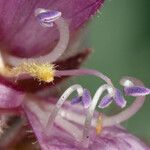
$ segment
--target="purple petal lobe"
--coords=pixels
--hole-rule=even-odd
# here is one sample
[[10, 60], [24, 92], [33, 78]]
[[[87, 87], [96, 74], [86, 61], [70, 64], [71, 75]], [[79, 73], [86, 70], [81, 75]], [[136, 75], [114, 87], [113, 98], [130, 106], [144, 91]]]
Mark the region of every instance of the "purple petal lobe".
[[80, 97], [76, 97], [71, 100], [71, 104], [77, 104], [81, 102], [82, 100], [82, 98]]
[[104, 0], [10, 0], [8, 1], [4, 0], [0, 0], [0, 47], [2, 50], [6, 50], [11, 53], [22, 57], [28, 57], [39, 56], [47, 53], [51, 51], [56, 43], [59, 39], [59, 33], [57, 27], [51, 28], [42, 28], [37, 21], [36, 17], [34, 15], [34, 11], [38, 8], [45, 8], [49, 10], [56, 10], [62, 13], [62, 17], [69, 23], [71, 37], [86, 21], [88, 21], [91, 16], [102, 6]]
[[[54, 124], [53, 130], [50, 130], [51, 134], [49, 137], [43, 130], [47, 121], [49, 115], [48, 111], [47, 111], [50, 104], [50, 103], [43, 102], [38, 104], [37, 105], [35, 101], [28, 101], [30, 102], [25, 101], [24, 109], [37, 138], [39, 145], [40, 143], [41, 150], [85, 150], [85, 148], [81, 147], [80, 146], [80, 145], [76, 143], [75, 139], [69, 134], [67, 134], [66, 130], [61, 130], [63, 129], [58, 126], [59, 125], [58, 123], [56, 127]], [[105, 127], [100, 135], [95, 135], [95, 132], [92, 132], [91, 136], [92, 136], [89, 146], [86, 150], [150, 150], [150, 147], [145, 145], [142, 141], [133, 135], [129, 133], [123, 128], [119, 126], [113, 126], [109, 127]], [[66, 105], [62, 107], [65, 107], [66, 111], [69, 110], [68, 114], [65, 115], [71, 115], [70, 112], [77, 114], [81, 113], [81, 115], [85, 115], [86, 116], [84, 108], [81, 111], [81, 108], [77, 107], [76, 108], [71, 105]], [[78, 128], [82, 130], [83, 126], [79, 125]], [[69, 128], [67, 124], [62, 124], [67, 128]], [[95, 119], [97, 119], [96, 118], [98, 114], [95, 112], [97, 115], [94, 115]], [[73, 118], [75, 122], [76, 120], [77, 119], [72, 116], [72, 117]], [[44, 108], [47, 107], [44, 111], [43, 107]], [[75, 123], [73, 124], [77, 127]]]
[[86, 89], [84, 89], [82, 97], [82, 101], [84, 108], [88, 108], [90, 105], [92, 100], [91, 97], [90, 91]]
[[98, 106], [100, 108], [105, 108], [109, 106], [112, 102], [113, 101], [112, 97], [111, 97], [108, 95], [107, 95], [103, 97]]
[[136, 96], [134, 97], [139, 96], [144, 96], [150, 94], [150, 89], [145, 87], [139, 86], [134, 86], [130, 87], [125, 87], [125, 90], [124, 88], [126, 95], [132, 96]]
[[114, 99], [115, 103], [122, 108], [126, 106], [126, 101], [123, 96], [120, 90], [118, 89], [117, 88], [115, 94]]

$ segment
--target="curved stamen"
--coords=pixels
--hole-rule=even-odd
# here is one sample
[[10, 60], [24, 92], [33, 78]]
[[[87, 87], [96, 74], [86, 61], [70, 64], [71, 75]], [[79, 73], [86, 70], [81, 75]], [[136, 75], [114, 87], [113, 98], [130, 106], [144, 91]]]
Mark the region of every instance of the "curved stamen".
[[73, 92], [77, 90], [78, 96], [82, 96], [83, 92], [83, 90], [82, 86], [81, 86], [77, 84], [75, 85], [74, 85], [68, 88], [59, 99], [56, 104], [51, 113], [47, 124], [46, 127], [46, 131], [48, 129], [49, 132], [49, 129], [53, 124], [58, 113], [60, 109], [64, 103]]
[[105, 81], [106, 81], [106, 83], [111, 85], [112, 86], [113, 86], [112, 81], [106, 76], [102, 73], [96, 70], [90, 69], [75, 69], [73, 70], [66, 70], [58, 71], [58, 69], [55, 73], [55, 76], [61, 77], [62, 76], [72, 76], [87, 75], [93, 75], [98, 77]]
[[[24, 58], [24, 59], [17, 57], [6, 54], [7, 55], [6, 58], [5, 58], [8, 63], [13, 66], [16, 66], [24, 62], [33, 63], [33, 62], [38, 63], [50, 63], [54, 62], [63, 54], [66, 49], [68, 45], [69, 39], [69, 27], [66, 21], [61, 17], [60, 16], [60, 12], [58, 15], [59, 17], [56, 17], [56, 14], [54, 14], [55, 16], [55, 20], [53, 15], [52, 15], [47, 22], [43, 22], [45, 21], [44, 18], [42, 18], [43, 24], [47, 25], [47, 23], [51, 23], [55, 22], [60, 33], [60, 38], [58, 43], [54, 49], [48, 54], [47, 55], [34, 58]], [[41, 12], [39, 10], [39, 13], [44, 13], [42, 10], [44, 10], [47, 14], [47, 11], [50, 15], [51, 13], [51, 11], [49, 10], [41, 9]], [[51, 21], [53, 22], [49, 22], [49, 20]]]
[[[107, 117], [109, 116], [103, 116], [103, 127], [111, 126], [114, 125], [119, 124], [125, 121], [131, 117], [139, 111], [139, 110], [143, 105], [145, 100], [145, 96], [139, 96], [141, 97], [137, 97], [131, 106], [126, 109], [118, 114], [113, 116]], [[126, 87], [132, 86], [136, 85], [134, 86], [142, 86], [142, 87], [144, 86], [142, 82], [137, 79], [131, 77], [128, 77], [124, 78], [120, 81], [122, 85]], [[69, 112], [68, 111], [69, 115], [64, 116], [67, 117], [65, 118], [76, 123], [83, 125], [85, 118], [85, 116], [84, 115], [80, 115]], [[94, 119], [93, 118], [91, 126], [96, 127], [96, 119]], [[60, 115], [63, 116], [63, 113]]]
[[[106, 115], [103, 119], [103, 126], [110, 126], [118, 124], [123, 122], [131, 117], [139, 111], [139, 110], [143, 105], [145, 100], [145, 96], [139, 96], [141, 97], [137, 97], [134, 101], [131, 106], [130, 106], [126, 109], [118, 114], [117, 114], [113, 116], [107, 117]], [[126, 87], [135, 85], [138, 86], [144, 86], [144, 84], [140, 81], [137, 79], [130, 77], [125, 77], [127, 78], [123, 78], [120, 82], [122, 85]]]
[[83, 144], [84, 147], [88, 147], [89, 143], [89, 133], [90, 129], [93, 116], [95, 109], [99, 100], [99, 99], [104, 91], [107, 90], [110, 95], [112, 96], [114, 94], [112, 86], [108, 85], [109, 84], [105, 84], [101, 86], [100, 86], [96, 92], [94, 96], [90, 106], [88, 110], [87, 117], [86, 115], [85, 123], [84, 127], [82, 140]]

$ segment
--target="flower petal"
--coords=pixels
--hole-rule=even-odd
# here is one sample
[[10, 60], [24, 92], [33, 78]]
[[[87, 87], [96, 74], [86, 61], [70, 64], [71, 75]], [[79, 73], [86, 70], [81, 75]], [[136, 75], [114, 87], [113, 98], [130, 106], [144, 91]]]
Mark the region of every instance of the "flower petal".
[[112, 97], [111, 97], [108, 95], [107, 95], [103, 97], [98, 106], [100, 108], [105, 108], [109, 106], [112, 102], [113, 101]]
[[[41, 107], [37, 107], [35, 101], [31, 102], [30, 100], [29, 102], [30, 104], [24, 106], [25, 111], [32, 127], [36, 135], [41, 148], [41, 150], [49, 150], [53, 149], [62, 150], [79, 150], [79, 149], [83, 150], [84, 148], [80, 147], [74, 140], [71, 135], [66, 133], [65, 131], [60, 128], [56, 126], [51, 131], [52, 133], [50, 137], [47, 137], [45, 133], [43, 132], [43, 128], [49, 114], [47, 111], [40, 109], [42, 108], [41, 106], [50, 106], [46, 103], [44, 104], [40, 104], [40, 106]], [[96, 136], [95, 133], [91, 134], [92, 137], [88, 149], [91, 150], [122, 150], [120, 149], [127, 150], [149, 150], [150, 148], [150, 147], [146, 146], [142, 141], [133, 135], [129, 133], [123, 128], [119, 126], [110, 126], [112, 127], [107, 127], [103, 129], [101, 134]], [[65, 105], [65, 110], [73, 111], [73, 113], [79, 113], [81, 108], [76, 107], [76, 111], [72, 105], [67, 105], [67, 108]], [[80, 127], [78, 128], [82, 130], [82, 126], [78, 126]], [[84, 111], [84, 107], [82, 111], [83, 113]]]
[[[36, 136], [41, 148], [41, 150], [48, 150], [53, 149], [53, 142], [59, 140], [59, 139], [64, 141], [64, 143], [70, 141], [70, 140], [73, 141], [73, 137], [68, 134], [63, 130], [57, 126], [55, 126], [55, 123], [53, 127], [45, 132], [44, 130], [48, 120], [51, 109], [49, 103], [45, 101], [35, 102], [31, 100], [27, 101], [26, 101], [23, 106], [25, 112], [28, 118], [31, 125]], [[69, 105], [70, 107], [73, 105]], [[65, 108], [66, 110], [66, 105]], [[54, 141], [52, 140], [55, 139]], [[47, 109], [44, 109], [45, 108]], [[51, 134], [48, 134], [49, 133]]]
[[91, 95], [89, 90], [85, 89], [84, 89], [82, 97], [82, 101], [84, 108], [88, 108], [89, 107], [92, 100]]
[[115, 94], [114, 99], [115, 103], [122, 108], [126, 106], [126, 101], [123, 96], [120, 90], [118, 89], [117, 88]]
[[15, 88], [11, 85], [12, 84], [7, 82], [7, 81], [5, 82], [3, 78], [2, 80], [4, 81], [0, 81], [0, 108], [6, 108], [6, 109], [18, 107], [22, 102], [24, 97], [24, 94], [21, 92], [16, 89], [18, 88], [13, 89]]
[[132, 96], [136, 96], [134, 97], [139, 96], [144, 96], [150, 94], [150, 89], [145, 87], [139, 86], [134, 86], [130, 87], [125, 87], [125, 90], [124, 88], [126, 95]]
[[72, 37], [74, 31], [78, 30], [89, 18], [92, 15], [97, 11], [102, 4], [104, 0], [58, 0], [60, 1], [54, 0], [38, 0], [34, 1], [22, 0], [21, 1], [15, 0], [10, 0], [6, 2], [5, 0], [0, 0], [0, 23], [1, 21], [0, 28], [0, 47], [14, 54], [14, 55], [18, 55], [23, 57], [28, 56], [28, 57], [32, 56], [39, 55], [46, 53], [51, 50], [59, 39], [59, 34], [56, 27], [52, 28], [42, 28], [35, 18], [34, 13], [35, 9], [40, 8], [44, 8], [52, 10], [56, 10], [62, 12], [62, 16], [67, 20], [70, 25], [70, 32]]

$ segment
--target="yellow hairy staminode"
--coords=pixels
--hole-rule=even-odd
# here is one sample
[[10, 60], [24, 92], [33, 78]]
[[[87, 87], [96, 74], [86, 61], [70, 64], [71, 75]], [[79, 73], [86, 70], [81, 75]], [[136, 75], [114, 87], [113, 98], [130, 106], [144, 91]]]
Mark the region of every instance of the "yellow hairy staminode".
[[54, 80], [55, 72], [54, 65], [52, 64], [45, 64], [33, 63], [35, 62], [31, 63], [24, 62], [24, 63], [19, 65], [19, 66], [11, 68], [8, 68], [7, 71], [5, 71], [8, 76], [13, 77], [15, 76], [16, 77], [20, 75], [21, 74], [28, 74], [33, 77], [38, 79], [40, 81], [48, 82], [48, 83], [53, 81]]

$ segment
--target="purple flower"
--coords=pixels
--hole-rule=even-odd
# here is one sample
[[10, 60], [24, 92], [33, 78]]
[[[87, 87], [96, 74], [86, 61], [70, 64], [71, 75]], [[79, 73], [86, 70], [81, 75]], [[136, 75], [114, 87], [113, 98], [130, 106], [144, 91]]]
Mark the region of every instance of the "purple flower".
[[[89, 69], [61, 70], [55, 68], [54, 62], [61, 60], [60, 64], [63, 63], [61, 56], [67, 48], [69, 43], [73, 44], [74, 37], [85, 22], [89, 20], [90, 16], [93, 15], [102, 4], [104, 0], [73, 0], [75, 1], [69, 0], [35, 0], [31, 1], [23, 0], [10, 0], [7, 2], [3, 0], [0, 3], [0, 48], [4, 51], [10, 52], [0, 55], [0, 72], [4, 77], [8, 77], [10, 82], [0, 79], [0, 110], [4, 109], [8, 114], [12, 111], [21, 117], [27, 118], [35, 134], [41, 150], [58, 149], [71, 150], [86, 149], [93, 150], [108, 149], [112, 150], [123, 149], [125, 150], [130, 149], [134, 150], [135, 149], [143, 150], [150, 149], [138, 139], [121, 128], [119, 124], [135, 114], [144, 102], [145, 95], [149, 93], [146, 88], [137, 87], [133, 89], [128, 87], [128, 95], [136, 95], [142, 93], [129, 108], [114, 116], [106, 116], [97, 112], [96, 107], [99, 99], [105, 90], [107, 90], [109, 94], [103, 98], [100, 104], [101, 109], [108, 106], [114, 98], [115, 103], [122, 108], [127, 104], [120, 91], [121, 90], [116, 89], [110, 79], [98, 71]], [[99, 87], [92, 99], [89, 91], [78, 84], [76, 84], [68, 88], [59, 99], [50, 97], [50, 99], [42, 98], [46, 95], [38, 96], [41, 94], [29, 94], [18, 89], [18, 86], [14, 86], [12, 79], [20, 78], [22, 79], [32, 77], [38, 79], [39, 81], [48, 83], [53, 81], [55, 77], [83, 75], [88, 75], [86, 74], [96, 76], [104, 80], [107, 83]], [[15, 127], [13, 131], [8, 133], [3, 130], [4, 126], [7, 125], [7, 120], [9, 117], [5, 116], [0, 127], [0, 131], [4, 132], [1, 137], [4, 137], [4, 143], [0, 143], [0, 149], [7, 149], [8, 144], [12, 143], [20, 129], [25, 122], [21, 120], [19, 126]], [[72, 103], [77, 103], [82, 102], [83, 106], [71, 105], [66, 101], [75, 90], [79, 96], [73, 99]], [[67, 69], [74, 68], [77, 66], [75, 62], [72, 65], [69, 59], [62, 65], [62, 68], [67, 61]], [[53, 27], [51, 28], [42, 28], [40, 24], [44, 27]], [[35, 57], [22, 59], [21, 57]], [[77, 60], [78, 66], [81, 62]], [[30, 84], [27, 84], [28, 88], [30, 88]], [[56, 104], [51, 102], [55, 100]], [[86, 56], [83, 53], [83, 58]], [[21, 56], [20, 58], [16, 56]], [[80, 57], [75, 57], [76, 59]]]
[[59, 33], [56, 28], [51, 29], [47, 28], [43, 28], [38, 24], [36, 19], [34, 15], [34, 11], [38, 8], [44, 8], [52, 10], [56, 10], [62, 13], [63, 18], [69, 23], [71, 36], [73, 36], [76, 31], [87, 21], [89, 20], [90, 16], [94, 14], [102, 4], [104, 0], [88, 0], [90, 1], [84, 0], [58, 0], [60, 1], [52, 0], [35, 0], [31, 1], [25, 0], [17, 1], [19, 0], [10, 0], [6, 2], [5, 0], [1, 0], [0, 3], [0, 46], [2, 50], [11, 52], [12, 54], [17, 55], [24, 57], [28, 56], [29, 57], [46, 53], [52, 49], [56, 42], [59, 38]]

